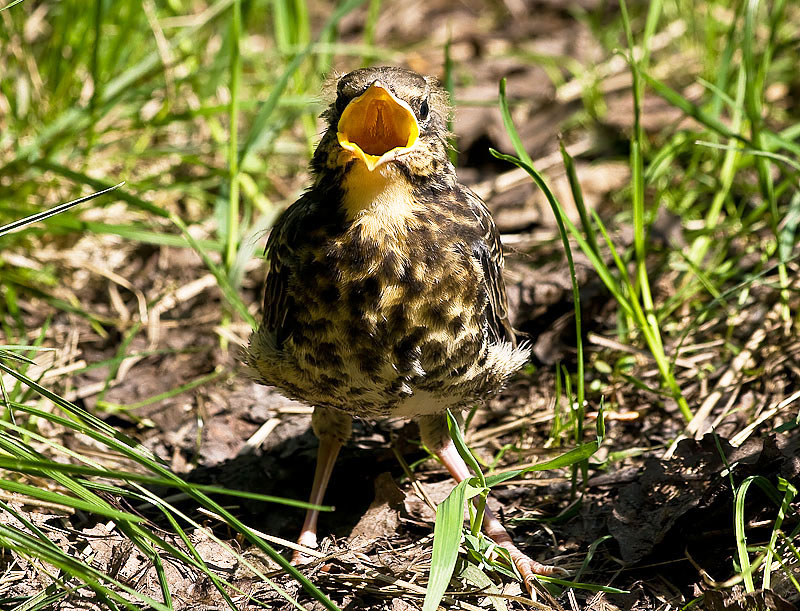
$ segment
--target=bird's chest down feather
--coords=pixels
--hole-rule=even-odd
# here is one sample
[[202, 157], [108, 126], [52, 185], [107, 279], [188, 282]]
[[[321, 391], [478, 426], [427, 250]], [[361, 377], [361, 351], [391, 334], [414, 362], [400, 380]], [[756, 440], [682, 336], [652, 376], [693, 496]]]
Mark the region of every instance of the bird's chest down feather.
[[301, 249], [287, 286], [293, 306], [287, 313], [282, 351], [296, 364], [290, 382], [297, 387], [297, 396], [313, 404], [325, 404], [361, 415], [413, 415], [441, 411], [443, 404], [454, 404], [485, 391], [485, 380], [477, 373], [488, 349], [485, 313], [487, 298], [479, 266], [458, 243], [443, 245], [436, 226], [418, 223], [400, 238], [390, 235], [369, 232], [364, 223], [354, 223], [316, 248], [311, 246]]
[[258, 380], [277, 386], [288, 395], [316, 405], [338, 408], [360, 416], [414, 416], [441, 412], [445, 407], [463, 405], [499, 388], [509, 373], [504, 360], [512, 346], [492, 344], [487, 327], [487, 291], [481, 266], [471, 254], [469, 242], [470, 226], [458, 226], [468, 219], [448, 210], [421, 210], [390, 220], [377, 206], [351, 219], [340, 223], [321, 224], [295, 234], [291, 257], [286, 257], [286, 306], [279, 329], [262, 329], [251, 344], [249, 362]]

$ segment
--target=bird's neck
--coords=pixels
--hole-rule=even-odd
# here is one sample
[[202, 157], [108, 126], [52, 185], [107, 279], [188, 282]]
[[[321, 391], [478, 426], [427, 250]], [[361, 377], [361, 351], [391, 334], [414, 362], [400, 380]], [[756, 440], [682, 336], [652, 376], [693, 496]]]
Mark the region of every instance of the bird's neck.
[[342, 205], [347, 219], [355, 225], [359, 225], [365, 237], [372, 235], [377, 238], [389, 234], [397, 235], [404, 234], [416, 224], [416, 213], [421, 210], [421, 206], [413, 196], [413, 188], [405, 176], [389, 163], [370, 172], [363, 163], [356, 163], [347, 171], [342, 184]]

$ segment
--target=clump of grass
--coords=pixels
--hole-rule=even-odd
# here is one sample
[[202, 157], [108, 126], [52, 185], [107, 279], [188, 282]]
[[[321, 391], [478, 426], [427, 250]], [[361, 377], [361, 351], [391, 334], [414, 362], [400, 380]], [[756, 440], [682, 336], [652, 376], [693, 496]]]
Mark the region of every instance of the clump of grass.
[[[55, 33], [52, 37], [37, 36], [23, 49], [20, 43], [29, 13], [25, 4], [4, 12], [5, 26], [0, 33], [0, 61], [4, 62], [5, 100], [11, 111], [0, 119], [0, 131], [15, 135], [15, 141], [0, 140], [0, 202], [15, 202], [0, 206], [0, 215], [16, 219], [44, 200], [45, 186], [67, 192], [89, 183], [98, 189], [108, 186], [109, 173], [126, 178], [129, 196], [123, 198], [134, 210], [141, 209], [151, 217], [112, 227], [82, 223], [76, 215], [67, 214], [45, 226], [47, 230], [111, 232], [127, 240], [195, 248], [221, 283], [229, 309], [254, 325], [238, 295], [244, 268], [257, 249], [257, 237], [268, 228], [281, 208], [268, 197], [272, 191], [262, 153], [278, 146], [283, 130], [302, 117], [311, 138], [315, 128], [307, 121], [319, 111], [318, 94], [324, 65], [316, 40], [284, 31], [297, 25], [292, 19], [275, 19], [276, 36], [287, 39], [267, 54], [243, 52], [242, 10], [251, 30], [264, 22], [263, 3], [247, 3], [246, 8], [237, 0], [219, 0], [188, 20], [181, 15], [179, 3], [171, 3], [150, 22], [138, 1], [126, 0], [115, 4], [116, 15], [126, 27], [114, 27], [99, 0], [91, 19], [85, 18], [85, 3], [70, 0], [47, 7], [47, 26]], [[215, 235], [201, 241], [190, 236], [187, 227], [201, 218], [188, 218], [176, 205], [155, 205], [141, 195], [154, 192], [175, 194], [206, 215], [212, 211], [220, 221]], [[332, 44], [338, 22], [365, 0], [351, 0], [338, 7], [323, 26], [318, 40]], [[295, 13], [304, 3], [274, 2], [276, 17], [293, 5]], [[217, 174], [227, 173], [227, 197], [219, 197]], [[293, 151], [296, 170], [306, 165], [306, 149]], [[252, 83], [273, 83], [264, 101]], [[185, 145], [162, 147], [160, 141], [184, 140]], [[220, 36], [218, 24], [226, 19], [231, 27]], [[178, 230], [185, 239], [169, 240], [169, 233]], [[203, 50], [219, 46], [224, 50], [216, 55]], [[101, 168], [89, 160], [103, 159]], [[163, 39], [166, 49], [153, 43]], [[136, 175], [127, 174], [136, 165]], [[288, 66], [282, 61], [290, 53]]]
[[[762, 101], [769, 84], [789, 83], [792, 79], [788, 52], [791, 29], [786, 4], [778, 1], [769, 11], [759, 2], [741, 2], [726, 26], [712, 18], [693, 22], [697, 35], [710, 28], [698, 64], [714, 82], [700, 78], [707, 92], [700, 100], [690, 100], [653, 74], [663, 72], [671, 56], [687, 49], [670, 47], [653, 56], [648, 50], [666, 16], [679, 20], [686, 14], [677, 6], [651, 1], [639, 18], [644, 24], [638, 46], [626, 3], [620, 2], [620, 27], [627, 45], [626, 56], [632, 76], [633, 118], [630, 134], [630, 204], [620, 217], [633, 223], [633, 243], [631, 249], [613, 241], [612, 234], [596, 212], [586, 210], [573, 162], [562, 146], [565, 167], [581, 222], [577, 226], [564, 216], [560, 204], [555, 202], [555, 218], [562, 219], [573, 240], [588, 258], [619, 307], [620, 339], [631, 343], [643, 341], [656, 363], [664, 393], [674, 400], [687, 423], [695, 416], [675, 371], [678, 351], [692, 325], [671, 317], [676, 311], [689, 309], [693, 321], [707, 320], [733, 297], [745, 303], [750, 285], [772, 270], [777, 271], [786, 330], [792, 325], [787, 302], [791, 294], [786, 267], [796, 248], [796, 211], [800, 201], [797, 158], [800, 148], [788, 135], [796, 133], [794, 127], [776, 128], [781, 122], [767, 119], [770, 110]], [[649, 247], [649, 236], [662, 206], [691, 223], [686, 250], [672, 244], [666, 270], [657, 251]], [[642, 129], [642, 109], [645, 92], [659, 96], [694, 120], [695, 124], [651, 137]], [[507, 121], [506, 126], [514, 142], [517, 158], [501, 157], [526, 169], [541, 188], [544, 184]], [[650, 286], [664, 273], [680, 273], [675, 292], [658, 303]], [[743, 243], [764, 253], [754, 269], [739, 267]], [[745, 60], [739, 64], [733, 58], [738, 52]], [[773, 235], [763, 235], [765, 226]]]
[[[231, 609], [237, 608], [231, 597], [232, 592], [251, 598], [208, 566], [186, 533], [185, 528], [201, 529], [197, 521], [151, 491], [148, 487], [161, 486], [177, 489], [228, 524], [280, 566], [328, 609], [338, 609], [325, 595], [258, 535], [208, 495], [219, 494], [307, 508], [307, 503], [269, 496], [189, 483], [173, 473], [149, 451], [93, 415], [46, 388], [18, 369], [36, 364], [25, 354], [40, 350], [40, 346], [7, 345], [0, 347], [0, 388], [4, 410], [0, 423], [0, 469], [9, 474], [0, 478], [0, 488], [15, 495], [17, 503], [35, 507], [44, 504], [65, 510], [80, 511], [108, 520], [136, 546], [155, 567], [163, 600], [159, 601], [100, 571], [88, 561], [73, 556], [51, 541], [46, 534], [22, 513], [4, 501], [0, 501], [0, 506], [22, 526], [9, 523], [0, 525], [0, 542], [3, 548], [27, 560], [36, 559], [60, 570], [63, 574], [52, 582], [45, 595], [25, 601], [28, 609], [42, 608], [84, 587], [92, 590], [100, 601], [109, 608], [130, 607], [132, 599], [158, 610], [172, 610], [171, 585], [164, 570], [162, 555], [208, 577]], [[109, 466], [36, 432], [36, 419], [73, 434], [90, 438], [106, 450], [115, 462], [130, 462], [141, 471], [123, 470]], [[135, 512], [118, 509], [106, 499], [107, 495], [147, 503], [161, 512], [183, 546], [176, 545]], [[0, 227], [0, 237], [60, 214], [82, 203], [102, 196], [121, 187], [117, 185]], [[298, 604], [251, 562], [214, 535], [209, 537], [293, 604]], [[30, 405], [31, 393], [38, 396], [45, 405], [34, 407]], [[12, 389], [7, 389], [2, 373], [17, 381]], [[37, 486], [25, 482], [27, 478], [37, 481]], [[45, 406], [61, 411], [65, 415], [59, 415]]]
[[[786, 134], [797, 134], [796, 125], [781, 130], [768, 120], [763, 98], [771, 77], [787, 83], [786, 45], [792, 31], [787, 25], [785, 3], [778, 1], [767, 11], [758, 1], [742, 2], [721, 39], [722, 54], [705, 58], [719, 61], [718, 66], [704, 65], [716, 82], [702, 81], [708, 93], [703, 99], [691, 101], [653, 75], [658, 60], [647, 51], [666, 7], [660, 2], [648, 3], [641, 45], [635, 45], [632, 23], [626, 3], [620, 0], [621, 23], [627, 44], [626, 58], [632, 74], [633, 120], [630, 138], [630, 208], [626, 215], [633, 225], [633, 243], [630, 249], [615, 243], [596, 210], [587, 211], [573, 162], [562, 143], [564, 164], [580, 219], [580, 226], [570, 220], [525, 151], [510, 118], [503, 83], [499, 92], [506, 128], [518, 156], [493, 154], [526, 170], [548, 199], [559, 228], [577, 294], [566, 231], [587, 257], [618, 306], [627, 342], [643, 339], [656, 364], [665, 393], [676, 402], [687, 424], [695, 425], [694, 415], [676, 373], [677, 350], [689, 332], [733, 297], [745, 304], [750, 286], [775, 270], [786, 332], [796, 323], [791, 317], [788, 265], [796, 256], [797, 207], [800, 203], [798, 145]], [[752, 476], [737, 485], [730, 475], [736, 499], [734, 517], [739, 574], [749, 592], [755, 591], [754, 573], [764, 564], [759, 586], [768, 590], [776, 561], [799, 592], [800, 586], [785, 565], [787, 556], [797, 558], [795, 544], [800, 531], [784, 532], [782, 528], [797, 492], [790, 483], [780, 479], [777, 486], [762, 476]], [[676, 211], [683, 217], [698, 218], [685, 253], [675, 252], [671, 264], [682, 273], [676, 293], [659, 303], [650, 288], [663, 268], [652, 265], [657, 258], [647, 241], [660, 206], [673, 202], [682, 206]], [[644, 95], [648, 89], [697, 121], [693, 127], [674, 131], [659, 148], [644, 132], [641, 118]], [[779, 509], [768, 544], [754, 548], [746, 544], [744, 498], [753, 482], [763, 489]], [[754, 232], [760, 240], [752, 246], [764, 253], [755, 271], [736, 269], [738, 245], [752, 242], [747, 233]], [[664, 339], [682, 327], [680, 321], [670, 319], [671, 313], [689, 308], [694, 321], [673, 337], [671, 354]], [[580, 308], [575, 298], [579, 386], [583, 381], [583, 357], [580, 339]], [[740, 64], [732, 60], [737, 51], [744, 58]], [[676, 166], [685, 173], [676, 177]]]
[[[20, 353], [29, 349], [24, 346], [5, 347], [0, 355], [0, 371], [14, 378], [65, 415], [17, 401], [12, 393], [3, 392], [7, 417], [0, 421], [0, 468], [10, 474], [0, 479], [0, 488], [16, 494], [19, 501], [32, 506], [46, 503], [52, 506], [81, 511], [110, 520], [155, 566], [164, 602], [159, 602], [96, 569], [89, 562], [73, 557], [53, 543], [21, 513], [3, 502], [3, 507], [18, 519], [24, 528], [8, 525], [0, 525], [0, 540], [5, 548], [26, 558], [37, 558], [63, 571], [70, 578], [53, 582], [66, 596], [71, 588], [89, 587], [110, 609], [128, 605], [128, 596], [156, 609], [173, 609], [170, 586], [162, 564], [164, 555], [192, 570], [206, 575], [231, 609], [236, 609], [230, 594], [244, 594], [205, 563], [186, 533], [186, 528], [199, 529], [200, 523], [151, 491], [148, 487], [163, 486], [180, 490], [196, 503], [219, 517], [275, 562], [329, 609], [337, 609], [334, 604], [266, 542], [208, 495], [225, 495], [308, 508], [306, 503], [269, 496], [189, 483], [174, 474], [146, 449], [90, 414], [17, 371], [7, 361], [33, 363]], [[22, 425], [34, 418], [90, 438], [118, 461], [130, 462], [140, 470], [112, 469]], [[117, 509], [105, 498], [109, 495], [152, 505], [172, 527], [183, 546], [177, 546], [135, 512]], [[208, 534], [213, 540], [266, 583], [270, 584], [290, 602], [297, 603], [271, 581], [259, 568], [214, 535]], [[37, 487], [23, 482], [23, 475], [41, 482]], [[33, 443], [48, 449], [46, 454], [33, 448]]]
[[[463, 438], [459, 424], [453, 415], [448, 411], [448, 425], [450, 434], [459, 453], [476, 475], [457, 484], [445, 500], [437, 506], [430, 576], [422, 611], [436, 611], [454, 572], [462, 539], [464, 509], [466, 503], [470, 511], [469, 530], [463, 537], [472, 559], [480, 562], [478, 568], [472, 567], [472, 572], [482, 574], [485, 566], [514, 576], [517, 572], [507, 555], [499, 548], [481, 534], [486, 500], [492, 487], [527, 473], [565, 468], [586, 462], [597, 451], [604, 437], [604, 424], [602, 414], [597, 418], [597, 439], [582, 444], [559, 456], [525, 468], [508, 470], [495, 475], [485, 476]], [[539, 576], [541, 581], [562, 586], [614, 593], [622, 593], [620, 589], [590, 584], [573, 582], [551, 577]], [[489, 555], [496, 550], [505, 558], [505, 565], [489, 560]], [[487, 584], [492, 582], [483, 573]], [[474, 507], [467, 502], [475, 499]], [[477, 578], [471, 575], [473, 581]]]
[[[239, 293], [244, 266], [257, 248], [257, 239], [281, 209], [267, 197], [271, 191], [263, 153], [279, 146], [282, 132], [298, 118], [316, 115], [320, 74], [305, 65], [323, 56], [308, 37], [287, 66], [282, 63], [285, 47], [265, 56], [244, 47], [242, 22], [256, 28], [267, 13], [259, 3], [219, 0], [211, 5], [189, 2], [196, 14], [185, 17], [183, 1], [161, 6], [129, 0], [115, 3], [113, 20], [103, 0], [98, 0], [88, 12], [85, 3], [69, 0], [43, 7], [52, 36], [25, 29], [36, 7], [14, 1], [0, 13], [0, 63], [4, 70], [0, 124], [0, 222], [31, 214], [38, 225], [23, 232], [12, 232], [30, 221], [7, 223], [0, 231], [5, 252], [28, 248], [53, 236], [80, 232], [111, 234], [130, 241], [195, 249], [213, 274], [233, 315], [254, 326], [255, 320]], [[8, 269], [6, 264], [0, 284], [6, 306], [0, 314], [7, 341], [0, 351], [0, 370], [14, 385], [2, 387], [5, 417], [0, 423], [2, 488], [15, 493], [28, 507], [46, 503], [106, 518], [146, 556], [156, 569], [163, 600], [157, 601], [97, 571], [91, 564], [57, 547], [22, 513], [8, 506], [20, 525], [2, 527], [3, 548], [58, 569], [46, 595], [27, 600], [28, 608], [42, 608], [78, 589], [89, 588], [108, 608], [129, 608], [134, 603], [164, 610], [174, 607], [162, 559], [166, 557], [209, 579], [230, 608], [237, 587], [205, 564], [186, 533], [200, 527], [196, 520], [148, 490], [157, 485], [176, 488], [215, 515], [300, 582], [308, 592], [330, 610], [337, 607], [265, 541], [209, 496], [223, 494], [279, 503], [285, 500], [185, 483], [145, 449], [25, 373], [48, 330], [45, 324], [35, 345], [21, 342], [28, 334], [19, 301], [38, 296], [59, 310], [85, 317], [101, 338], [115, 322], [56, 296], [57, 270]], [[118, 188], [107, 177], [126, 176], [127, 186], [97, 208], [122, 200], [135, 214], [116, 225], [85, 221], [70, 208], [98, 193], [39, 214], [55, 193], [71, 193], [88, 185], [103, 192]], [[91, 438], [105, 449], [110, 461], [129, 464], [129, 470], [109, 466], [42, 436], [38, 428], [43, 424]], [[112, 497], [150, 504], [174, 530], [166, 536], [134, 513], [107, 502]], [[106, 388], [123, 359], [157, 352], [128, 353], [132, 338], [142, 329], [143, 318], [129, 327], [114, 359], [88, 367], [109, 366]], [[321, 40], [333, 44], [338, 21], [362, 2], [351, 0], [338, 7], [323, 26]], [[296, 606], [300, 606], [248, 559], [228, 548], [238, 561]], [[190, 227], [217, 211], [218, 230], [200, 239]], [[221, 376], [217, 371], [150, 399], [157, 400]], [[263, 101], [250, 83], [273, 82], [272, 94]], [[106, 411], [135, 410], [137, 405], [120, 406], [101, 399], [97, 407]], [[218, 196], [218, 175], [227, 173], [230, 188], [226, 199]], [[299, 168], [305, 165], [305, 149], [287, 154]], [[301, 68], [305, 72], [285, 97], [286, 86]], [[150, 201], [151, 193], [178, 195], [159, 202]], [[229, 22], [229, 32], [220, 36], [218, 24]], [[202, 214], [187, 214], [180, 201]], [[248, 126], [238, 142], [239, 125]]]
[[[791, 316], [790, 298], [797, 292], [786, 270], [796, 258], [798, 187], [800, 148], [794, 140], [798, 123], [781, 128], [774, 111], [764, 104], [765, 92], [770, 85], [790, 83], [794, 77], [787, 52], [792, 30], [785, 2], [776, 2], [768, 9], [757, 1], [739, 3], [721, 38], [721, 53], [703, 66], [714, 80], [699, 79], [706, 89], [704, 98], [692, 101], [652, 75], [647, 68], [646, 57], [634, 59], [631, 27], [625, 4], [621, 2], [624, 26], [629, 44], [629, 61], [634, 74], [633, 85], [635, 117], [631, 148], [634, 237], [634, 255], [640, 288], [649, 285], [645, 263], [648, 253], [644, 246], [648, 228], [641, 219], [655, 219], [657, 206], [648, 212], [644, 196], [649, 188], [654, 200], [678, 204], [681, 216], [698, 219], [686, 250], [672, 262], [682, 276], [675, 295], [663, 304], [645, 302], [635, 315], [641, 331], [650, 323], [655, 341], [665, 328], [678, 328], [669, 316], [679, 308], [693, 307], [693, 321], [678, 338], [677, 348], [694, 328], [722, 306], [725, 317], [729, 300], [743, 306], [753, 285], [777, 271], [777, 287], [786, 334], [798, 321]], [[743, 580], [747, 592], [770, 588], [772, 572], [778, 567], [799, 593], [800, 585], [786, 562], [798, 561], [796, 543], [800, 528], [785, 532], [782, 527], [792, 510], [797, 491], [791, 483], [779, 478], [777, 484], [761, 476], [751, 476], [736, 484], [732, 465], [728, 470], [735, 499], [733, 520], [735, 527], [738, 578], [728, 581], [727, 586]], [[565, 161], [584, 230], [569, 228], [624, 312], [630, 316], [635, 283], [628, 279], [623, 261], [596, 213], [592, 224], [584, 211], [568, 157]], [[650, 167], [642, 166], [645, 141], [639, 121], [642, 96], [645, 86], [696, 121], [695, 126], [674, 132], [661, 147], [650, 151]], [[746, 533], [745, 498], [752, 483], [760, 487], [778, 508], [769, 542], [758, 546], [748, 546]], [[595, 227], [601, 231], [627, 291], [621, 292], [602, 261], [593, 236]], [[674, 391], [676, 382], [671, 375], [677, 355], [670, 356], [645, 334], [649, 348], [658, 362], [669, 356], [669, 368], [659, 367], [664, 382]], [[754, 270], [738, 268], [742, 243], [763, 253]], [[654, 32], [662, 6], [650, 2], [647, 18], [650, 33]], [[775, 432], [790, 431], [795, 425], [790, 422]], [[683, 177], [674, 175], [676, 165], [684, 171]], [[759, 583], [753, 578], [763, 565]], [[693, 414], [681, 408], [687, 418]], [[733, 60], [740, 53], [742, 62]]]

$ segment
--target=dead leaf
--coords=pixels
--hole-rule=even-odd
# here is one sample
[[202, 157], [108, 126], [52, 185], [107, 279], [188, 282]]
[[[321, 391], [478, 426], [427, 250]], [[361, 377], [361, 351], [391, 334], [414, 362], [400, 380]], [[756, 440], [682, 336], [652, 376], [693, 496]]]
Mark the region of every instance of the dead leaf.
[[354, 540], [360, 537], [373, 541], [394, 534], [398, 528], [400, 523], [398, 511], [406, 497], [402, 490], [397, 485], [389, 472], [379, 474], [375, 481], [375, 499], [351, 532], [350, 539]]

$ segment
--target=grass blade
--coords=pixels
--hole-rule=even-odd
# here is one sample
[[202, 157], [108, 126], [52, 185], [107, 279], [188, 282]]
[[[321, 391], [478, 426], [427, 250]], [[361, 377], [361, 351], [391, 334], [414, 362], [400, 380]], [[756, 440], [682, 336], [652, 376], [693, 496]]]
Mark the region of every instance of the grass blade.
[[555, 458], [527, 467], [520, 469], [515, 469], [492, 475], [486, 476], [486, 485], [491, 488], [498, 484], [528, 472], [542, 471], [567, 467], [588, 459], [596, 452], [600, 445], [600, 441], [591, 441], [583, 444]]
[[584, 357], [581, 318], [580, 293], [571, 248], [565, 227], [565, 220], [566, 216], [561, 205], [539, 172], [534, 169], [532, 160], [525, 150], [512, 119], [506, 95], [506, 79], [500, 79], [499, 101], [504, 124], [506, 131], [509, 135], [519, 159], [526, 162], [524, 168], [544, 194], [550, 206], [558, 227], [559, 233], [567, 260], [571, 279], [576, 336], [577, 386], [577, 417], [578, 424], [575, 435], [576, 441], [582, 441], [585, 391]]
[[231, 55], [230, 64], [230, 91], [231, 97], [229, 109], [228, 167], [229, 173], [229, 197], [227, 209], [225, 262], [226, 269], [230, 272], [235, 262], [237, 249], [239, 241], [239, 183], [238, 132], [241, 65], [240, 40], [241, 34], [241, 0], [234, 0], [232, 14], [230, 32]]
[[568, 152], [562, 140], [559, 140], [559, 146], [571, 191], [573, 196], [574, 202], [578, 211], [582, 226], [585, 233], [587, 242], [594, 253], [599, 259], [600, 253], [595, 230], [586, 207], [581, 186], [577, 174], [574, 161], [572, 157]]
[[25, 0], [13, 0], [12, 2], [4, 7], [0, 8], [0, 12], [4, 11], [13, 7], [19, 4]]
[[[125, 471], [56, 462], [44, 460], [29, 460], [0, 456], [0, 469], [46, 477], [47, 472], [56, 472], [109, 479], [117, 479], [123, 482], [135, 482], [151, 486], [159, 486], [176, 488], [180, 490], [199, 490], [208, 494], [216, 494], [285, 505], [305, 509], [313, 508], [322, 511], [333, 511], [333, 506], [315, 506], [306, 502], [217, 486], [184, 482], [176, 476], [170, 479]], [[26, 433], [35, 439], [39, 439], [43, 443], [47, 440], [33, 432], [24, 431], [18, 427], [0, 421], [0, 426]]]
[[1, 237], [13, 231], [57, 215], [84, 202], [92, 200], [117, 189], [125, 184], [124, 181], [112, 186], [108, 187], [86, 196], [55, 206], [48, 210], [38, 213], [29, 216], [0, 227], [0, 237]]
[[437, 506], [436, 513], [430, 576], [423, 605], [423, 611], [436, 611], [451, 579], [457, 558], [464, 518], [464, 506], [466, 498], [466, 488], [470, 480], [464, 480], [455, 487], [444, 501]]
[[764, 572], [761, 587], [764, 590], [769, 590], [771, 583], [771, 568], [775, 547], [780, 530], [791, 504], [797, 493], [796, 487], [783, 478], [779, 478], [778, 489], [784, 491], [784, 495], [779, 508], [778, 514], [774, 523], [769, 542], [767, 545], [764, 563]]

